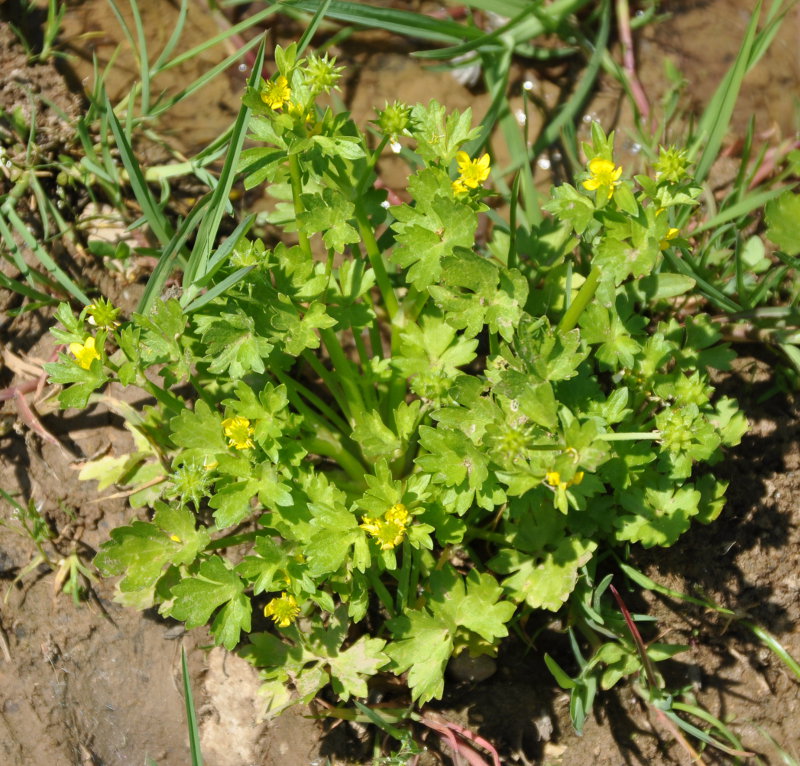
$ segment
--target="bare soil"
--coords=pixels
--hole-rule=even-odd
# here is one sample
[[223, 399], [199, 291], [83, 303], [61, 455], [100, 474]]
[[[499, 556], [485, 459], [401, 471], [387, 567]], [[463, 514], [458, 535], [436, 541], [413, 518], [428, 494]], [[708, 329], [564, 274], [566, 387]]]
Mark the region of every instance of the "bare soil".
[[[0, 604], [0, 763], [39, 766], [143, 764], [149, 758], [164, 766], [189, 762], [180, 672], [180, 647], [186, 647], [200, 717], [205, 762], [211, 766], [311, 766], [368, 760], [372, 741], [351, 726], [321, 727], [299, 708], [268, 724], [256, 720], [258, 676], [244, 661], [211, 646], [202, 630], [187, 635], [178, 624], [114, 604], [112, 582], [95, 581], [92, 598], [78, 606], [58, 590], [52, 570], [44, 564], [16, 580], [37, 552], [28, 538], [15, 533], [11, 507], [0, 500], [0, 575], [4, 599]], [[662, 584], [735, 610], [776, 636], [793, 656], [800, 657], [800, 547], [800, 410], [792, 397], [772, 393], [774, 359], [764, 350], [762, 359], [744, 355], [720, 385], [740, 402], [753, 428], [717, 470], [730, 481], [729, 502], [717, 523], [693, 529], [671, 549], [635, 553], [634, 564]], [[430, 708], [493, 742], [507, 764], [684, 764], [689, 758], [629, 683], [601, 697], [581, 739], [570, 728], [566, 695], [555, 686], [541, 658], [546, 650], [572, 670], [564, 636], [551, 629], [538, 636], [534, 652], [512, 639], [502, 649], [495, 673], [479, 683], [452, 679], [445, 699]], [[651, 634], [692, 648], [663, 667], [671, 689], [691, 689], [700, 705], [729, 724], [745, 745], [770, 765], [784, 762], [767, 735], [796, 758], [800, 755], [800, 684], [742, 623], [682, 602], [649, 595], [638, 603], [632, 594], [630, 606], [657, 618]], [[99, 500], [93, 486], [77, 479], [81, 460], [107, 452], [120, 455], [131, 444], [119, 418], [99, 407], [83, 413], [53, 411], [36, 390], [24, 395], [56, 442], [45, 441], [27, 427], [13, 398], [0, 408], [0, 487], [25, 504], [30, 498], [46, 519], [54, 538], [46, 547], [54, 561], [76, 552], [88, 563], [111, 529], [132, 517], [123, 497]], [[655, 102], [665, 59], [669, 55], [689, 79], [689, 95], [699, 105], [709, 97], [733, 57], [753, 4], [750, 0], [673, 4], [675, 18], [644, 31], [639, 38], [640, 77]], [[83, 108], [78, 85], [89, 75], [85, 61], [57, 70], [50, 63], [30, 66], [6, 25], [0, 25], [0, 109], [40, 108], [48, 152], [68, 151], [75, 141], [63, 117]], [[434, 97], [457, 109], [472, 105], [479, 114], [487, 101], [442, 74], [424, 71], [397, 50], [371, 48], [368, 42], [346, 54], [359, 69], [346, 97], [357, 115], [388, 97], [414, 101]], [[796, 8], [747, 86], [735, 123], [736, 139], [753, 113], [762, 136], [774, 139], [794, 134], [794, 104], [785, 94], [800, 77], [796, 39], [800, 15]], [[31, 378], [8, 351], [35, 364], [50, 359], [55, 346], [47, 331], [52, 322], [48, 312], [0, 316], [0, 387], [24, 385]], [[120, 36], [105, 4], [91, 0], [69, 7], [64, 36], [74, 50], [92, 38], [97, 53], [107, 58]], [[237, 73], [220, 80], [197, 133], [185, 134], [179, 149], [188, 153], [224, 129], [238, 105]], [[142, 285], [109, 275], [78, 251], [70, 254], [84, 269], [84, 277], [121, 305], [132, 306]], [[619, 92], [606, 83], [588, 111], [622, 121], [620, 132], [627, 136]], [[171, 5], [144, 2], [148, 29], [169, 30]], [[198, 106], [183, 111], [169, 129], [178, 138], [197, 122]], [[215, 33], [207, 18], [193, 11], [193, 43]], [[702, 756], [708, 764], [731, 763], [731, 758], [707, 749]], [[388, 185], [403, 185], [402, 172], [386, 164]], [[541, 80], [543, 99], [555, 98], [558, 91]], [[0, 294], [3, 312], [17, 305], [13, 296]], [[428, 732], [431, 750], [448, 751]], [[124, 67], [117, 94], [125, 91]], [[103, 37], [80, 37], [99, 29]], [[421, 762], [438, 762], [430, 753]], [[535, 74], [522, 68], [520, 78]]]

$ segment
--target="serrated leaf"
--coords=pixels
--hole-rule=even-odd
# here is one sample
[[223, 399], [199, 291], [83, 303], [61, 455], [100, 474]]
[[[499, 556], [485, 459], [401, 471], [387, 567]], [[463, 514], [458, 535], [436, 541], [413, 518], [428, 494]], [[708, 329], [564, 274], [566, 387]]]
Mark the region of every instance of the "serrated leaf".
[[315, 330], [330, 328], [336, 324], [336, 320], [327, 315], [325, 305], [318, 302], [311, 303], [301, 318], [298, 314], [298, 310], [283, 295], [280, 303], [273, 307], [274, 313], [271, 321], [274, 328], [279, 333], [273, 337], [278, 342], [282, 343], [284, 351], [291, 356], [295, 357], [301, 354], [306, 348], [315, 349], [319, 347], [320, 340]]
[[379, 412], [372, 410], [368, 412], [358, 412], [354, 418], [355, 424], [351, 436], [359, 445], [365, 458], [371, 462], [380, 457], [396, 458], [402, 442], [389, 427], [384, 424]]
[[787, 189], [778, 198], [768, 201], [765, 207], [765, 217], [768, 226], [766, 236], [787, 254], [793, 256], [800, 254], [800, 196]]
[[430, 594], [425, 609], [408, 610], [402, 615], [386, 622], [396, 640], [387, 646], [386, 652], [392, 660], [394, 670], [399, 673], [409, 670], [408, 681], [414, 699], [422, 703], [442, 695], [444, 669], [453, 649], [453, 637], [459, 628], [472, 631], [491, 644], [508, 633], [506, 624], [516, 610], [513, 604], [499, 600], [503, 591], [489, 573], [480, 574], [473, 569], [465, 580], [451, 566], [432, 572], [430, 580]]
[[484, 325], [488, 325], [491, 332], [498, 333], [507, 341], [511, 340], [522, 313], [528, 294], [528, 282], [516, 269], [502, 270], [490, 261], [467, 249], [456, 249], [453, 256], [445, 257], [442, 261], [442, 286], [430, 285], [429, 290], [436, 303], [444, 312], [446, 321], [455, 328], [464, 330], [467, 337], [473, 337], [479, 333]]
[[627, 513], [619, 516], [615, 523], [618, 530], [616, 536], [619, 541], [640, 542], [646, 549], [655, 545], [667, 546], [673, 544], [689, 527], [692, 517], [698, 514], [701, 495], [690, 483], [680, 487], [671, 486], [666, 478], [656, 487], [632, 487], [619, 493], [619, 502]]
[[[417, 207], [402, 205], [391, 209], [396, 219], [392, 226], [396, 234], [396, 243], [390, 259], [403, 268], [408, 268], [406, 279], [421, 291], [438, 282], [441, 274], [441, 259], [453, 254], [456, 248], [472, 249], [474, 242], [474, 234], [477, 224], [476, 214], [467, 203], [454, 199], [448, 190], [435, 195], [430, 203], [422, 206], [417, 196]], [[433, 181], [445, 174], [434, 169], [426, 169], [410, 181], [410, 192], [415, 192], [415, 186]]]
[[265, 362], [273, 348], [272, 342], [257, 333], [255, 319], [240, 309], [237, 313], [223, 313], [218, 316], [195, 316], [196, 322], [206, 348], [206, 353], [203, 359], [209, 363], [209, 372], [216, 374], [226, 374], [234, 379], [238, 379], [251, 372], [262, 373], [265, 369]]
[[249, 600], [244, 594], [244, 585], [236, 573], [226, 566], [225, 562], [218, 556], [212, 556], [201, 564], [196, 575], [184, 578], [171, 590], [175, 601], [170, 610], [170, 616], [185, 622], [188, 628], [198, 627], [208, 622], [213, 612], [223, 605], [228, 607], [218, 615], [213, 624], [212, 629], [218, 637], [219, 642], [231, 651], [238, 641], [241, 630], [249, 631], [252, 607]]
[[188, 508], [168, 506], [162, 503], [155, 503], [156, 511], [152, 523], [135, 521], [129, 526], [119, 527], [111, 531], [111, 539], [102, 545], [94, 561], [95, 565], [107, 575], [125, 575], [119, 586], [122, 591], [138, 591], [152, 588], [168, 564], [190, 564], [209, 542], [209, 534], [205, 528], [195, 529], [195, 516]]
[[524, 601], [532, 608], [541, 608], [553, 611], [560, 609], [574, 589], [578, 579], [579, 569], [588, 562], [597, 546], [596, 542], [575, 537], [562, 539], [554, 549], [536, 557], [528, 556], [518, 551], [508, 550], [503, 551], [490, 561], [490, 566], [500, 574], [513, 573], [502, 582], [502, 586], [511, 597], [517, 600]]
[[300, 196], [306, 210], [298, 216], [298, 223], [302, 232], [309, 236], [319, 232], [324, 232], [323, 239], [326, 247], [338, 253], [344, 252], [346, 245], [360, 241], [360, 236], [358, 232], [348, 221], [353, 219], [355, 207], [342, 193], [326, 187], [321, 194], [304, 194]]
[[194, 411], [186, 410], [170, 420], [170, 437], [175, 446], [191, 449], [193, 454], [202, 457], [213, 456], [218, 453], [227, 452], [228, 446], [222, 429], [222, 417], [218, 412], [214, 411], [202, 400], [197, 400]]
[[570, 184], [565, 183], [552, 188], [551, 195], [551, 200], [544, 204], [543, 208], [559, 219], [570, 223], [577, 234], [581, 234], [594, 219], [595, 208], [591, 200], [581, 194]]
[[411, 113], [412, 133], [417, 142], [416, 152], [430, 163], [440, 163], [446, 166], [453, 160], [461, 145], [479, 135], [480, 130], [471, 126], [472, 114], [469, 108], [462, 113], [455, 110], [448, 114], [446, 108], [433, 99], [425, 106], [418, 104], [413, 107]]

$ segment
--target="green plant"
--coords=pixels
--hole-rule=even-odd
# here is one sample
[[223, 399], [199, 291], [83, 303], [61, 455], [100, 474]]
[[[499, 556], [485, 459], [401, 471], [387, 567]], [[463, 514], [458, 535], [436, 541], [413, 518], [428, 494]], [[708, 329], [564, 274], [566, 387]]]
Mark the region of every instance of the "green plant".
[[[86, 407], [110, 381], [142, 387], [156, 402], [130, 422], [141, 435], [136, 454], [103, 462], [104, 481], [128, 485], [134, 472], [150, 466], [137, 498], [153, 515], [114, 530], [95, 560], [106, 575], [121, 575], [118, 597], [124, 604], [157, 608], [192, 627], [210, 622], [215, 640], [262, 668], [267, 711], [272, 715], [328, 687], [343, 700], [364, 697], [376, 672], [404, 674], [416, 702], [442, 696], [446, 662], [458, 652], [494, 653], [516, 615], [531, 609], [557, 611], [571, 600], [581, 572], [598, 552], [630, 543], [671, 546], [693, 521], [711, 522], [722, 509], [725, 486], [707, 470], [747, 427], [731, 399], [713, 400], [708, 368], [725, 368], [731, 356], [708, 317], [649, 322], [647, 312], [691, 288], [693, 281], [664, 270], [663, 252], [682, 240], [674, 222], [698, 195], [687, 165], [677, 177], [624, 176], [613, 160], [613, 140], [595, 123], [580, 186], [557, 186], [545, 207], [553, 216], [525, 238], [497, 217], [489, 243], [476, 245], [477, 217], [484, 213], [489, 160], [462, 150], [478, 135], [469, 112], [447, 114], [441, 105], [387, 105], [374, 120], [380, 138], [375, 148], [347, 114], [316, 106], [318, 97], [336, 87], [341, 69], [326, 57], [300, 55], [307, 40], [276, 52], [277, 74], [267, 83], [251, 78], [218, 187], [202, 205], [202, 223], [184, 268], [181, 298], [159, 298], [159, 285], [201, 213], [193, 213], [169, 241], [143, 301], [146, 309], [121, 324], [115, 308], [99, 301], [76, 314], [61, 305], [54, 337], [70, 350], [47, 368], [63, 407]], [[264, 183], [278, 202], [269, 220], [287, 234], [272, 250], [250, 232], [251, 217], [217, 247], [213, 243], [236, 167], [248, 188]], [[407, 185], [410, 202], [390, 207], [374, 185], [376, 160], [388, 142], [407, 143], [419, 162]], [[273, 620], [272, 630], [252, 633], [254, 607]], [[241, 151], [246, 124], [255, 145]]]
[[[570, 693], [570, 715], [577, 732], [581, 734], [598, 692], [609, 690], [625, 677], [634, 677], [633, 688], [695, 762], [703, 762], [685, 737], [684, 733], [733, 757], [745, 757], [753, 754], [744, 751], [739, 741], [726, 725], [690, 700], [690, 690], [668, 690], [663, 678], [656, 668], [656, 663], [672, 658], [690, 647], [682, 645], [643, 641], [638, 625], [650, 619], [642, 615], [632, 615], [618, 592], [611, 583], [611, 574], [595, 585], [587, 572], [571, 600], [569, 639], [579, 670], [578, 676], [571, 678], [551, 656], [545, 655], [545, 663], [559, 685]], [[680, 712], [693, 716], [710, 725], [718, 737], [713, 736], [681, 716]], [[591, 648], [590, 659], [584, 658], [574, 631], [579, 630]], [[611, 590], [620, 611], [610, 609], [604, 604], [603, 596], [607, 588]]]
[[[22, 307], [13, 311], [29, 311], [67, 298], [89, 305], [95, 288], [87, 282], [73, 256], [84, 247], [93, 255], [111, 255], [115, 260], [130, 253], [125, 246], [110, 253], [85, 230], [93, 221], [77, 220], [87, 199], [97, 207], [108, 204], [121, 225], [137, 224], [128, 207], [134, 197], [153, 238], [164, 246], [181, 223], [170, 205], [175, 181], [191, 175], [213, 192], [219, 183], [210, 166], [226, 153], [233, 129], [228, 129], [194, 156], [141, 170], [132, 149], [135, 141], [156, 145], [173, 157], [180, 155], [159, 132], [159, 121], [171, 108], [195, 94], [258, 45], [258, 37], [246, 43], [177, 91], [160, 89], [166, 73], [253, 28], [277, 12], [277, 5], [260, 11], [186, 51], [175, 54], [189, 19], [189, 0], [181, 0], [174, 30], [157, 56], [149, 50], [137, 0], [128, 0], [134, 27], [129, 26], [115, 0], [109, 2], [136, 60], [138, 76], [129, 93], [113, 106], [109, 104], [104, 85], [115, 64], [113, 58], [103, 70], [96, 61], [92, 87], [85, 95], [89, 106], [78, 116], [70, 117], [39, 93], [28, 93], [28, 111], [18, 107], [11, 113], [0, 112], [0, 153], [3, 157], [2, 170], [11, 188], [0, 200], [0, 255], [18, 271], [15, 275], [0, 274], [0, 287], [18, 293], [24, 300]], [[72, 139], [55, 149], [42, 145], [40, 122], [42, 110], [54, 110]], [[34, 58], [43, 59], [54, 53], [60, 24], [66, 5], [50, 0], [44, 28], [44, 48]], [[186, 252], [182, 244], [175, 255], [179, 265], [185, 265]], [[67, 255], [57, 258], [58, 245], [63, 245]], [[155, 195], [150, 185], [159, 185], [160, 195]], [[115, 111], [126, 116], [121, 123], [115, 116]]]
[[12, 509], [10, 519], [6, 521], [0, 520], [0, 525], [32, 542], [37, 552], [19, 572], [7, 590], [4, 598], [6, 602], [15, 585], [44, 564], [54, 573], [53, 590], [54, 594], [61, 592], [69, 594], [76, 606], [85, 598], [95, 577], [91, 570], [82, 560], [75, 546], [67, 555], [62, 555], [53, 544], [54, 534], [45, 518], [31, 498], [26, 505], [22, 505], [7, 492], [0, 488], [0, 495]]

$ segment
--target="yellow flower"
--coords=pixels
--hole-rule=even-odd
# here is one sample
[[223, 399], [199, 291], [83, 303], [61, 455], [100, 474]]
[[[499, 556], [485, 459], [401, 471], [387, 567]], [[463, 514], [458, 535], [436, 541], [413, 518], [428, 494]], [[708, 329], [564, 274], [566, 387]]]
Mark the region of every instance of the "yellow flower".
[[490, 172], [490, 159], [489, 155], [485, 153], [477, 160], [471, 159], [467, 153], [463, 151], [459, 151], [456, 156], [457, 165], [460, 176], [455, 183], [460, 182], [465, 188], [474, 189], [481, 185], [489, 176]]
[[95, 339], [92, 335], [86, 338], [83, 344], [73, 342], [69, 344], [69, 350], [75, 357], [77, 364], [82, 368], [86, 370], [90, 370], [93, 360], [101, 358], [99, 353], [95, 345]]
[[615, 167], [613, 162], [599, 157], [595, 157], [589, 162], [588, 166], [591, 177], [582, 183], [583, 187], [591, 192], [602, 188], [607, 194], [607, 198], [611, 199], [615, 188], [620, 184], [619, 179], [622, 173], [622, 167]]
[[240, 416], [236, 416], [222, 421], [224, 433], [229, 439], [229, 446], [234, 447], [239, 450], [255, 447], [251, 437], [255, 431], [247, 418]]
[[584, 471], [579, 471], [574, 474], [573, 478], [568, 481], [564, 481], [562, 480], [558, 471], [551, 471], [546, 474], [545, 481], [551, 487], [558, 490], [566, 490], [568, 487], [580, 484], [584, 477]]
[[664, 238], [660, 241], [659, 246], [661, 250], [667, 249], [670, 245], [670, 241], [676, 238], [680, 232], [679, 228], [670, 227], [667, 232]]
[[383, 519], [364, 518], [360, 527], [374, 537], [381, 550], [390, 550], [402, 543], [411, 520], [411, 516], [406, 508], [402, 503], [398, 503], [385, 512]]
[[294, 597], [290, 594], [283, 592], [280, 597], [273, 598], [264, 608], [264, 613], [265, 617], [271, 617], [278, 627], [284, 628], [289, 626], [296, 619], [300, 612], [300, 609]]
[[452, 190], [456, 196], [467, 194], [469, 190], [465, 184], [461, 177], [460, 177], [452, 182]]
[[282, 108], [290, 99], [291, 95], [291, 89], [289, 86], [287, 78], [281, 75], [274, 80], [267, 83], [261, 91], [261, 98], [264, 103], [272, 109], [275, 110]]

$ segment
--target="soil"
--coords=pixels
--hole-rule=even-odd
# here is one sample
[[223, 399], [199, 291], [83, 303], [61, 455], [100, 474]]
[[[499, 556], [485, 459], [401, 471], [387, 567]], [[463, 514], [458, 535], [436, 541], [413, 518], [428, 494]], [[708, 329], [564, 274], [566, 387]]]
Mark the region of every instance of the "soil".
[[[203, 631], [185, 633], [179, 624], [114, 604], [112, 582], [93, 581], [91, 599], [76, 605], [60, 590], [52, 566], [35, 563], [36, 548], [20, 533], [10, 504], [0, 500], [0, 572], [5, 600], [0, 603], [0, 764], [113, 765], [154, 763], [173, 766], [189, 762], [180, 666], [181, 647], [186, 650], [200, 719], [203, 751], [208, 766], [307, 766], [368, 760], [372, 740], [354, 726], [321, 727], [300, 707], [267, 724], [257, 721], [258, 674], [238, 657], [214, 648]], [[727, 508], [713, 525], [693, 528], [671, 549], [635, 553], [632, 564], [665, 586], [732, 609], [774, 635], [793, 656], [800, 657], [800, 410], [793, 397], [774, 392], [773, 360], [765, 350], [761, 359], [743, 355], [718, 385], [740, 402], [752, 425], [748, 435], [717, 469], [730, 483]], [[581, 738], [571, 730], [565, 694], [555, 686], [541, 658], [547, 650], [567, 669], [574, 670], [563, 635], [551, 628], [538, 635], [534, 652], [512, 639], [502, 648], [495, 671], [480, 681], [469, 680], [469, 671], [451, 679], [446, 698], [429, 710], [492, 741], [506, 764], [681, 764], [691, 762], [658, 715], [628, 683], [602, 696]], [[768, 764], [785, 762], [773, 741], [796, 758], [800, 755], [800, 684], [742, 621], [675, 599], [630, 594], [631, 607], [656, 618], [647, 640], [660, 636], [691, 648], [662, 666], [670, 689], [690, 689], [701, 707], [728, 723], [744, 745]], [[53, 538], [44, 547], [54, 565], [73, 554], [88, 563], [111, 529], [132, 517], [123, 497], [98, 500], [94, 487], [77, 479], [82, 460], [102, 454], [121, 454], [131, 443], [120, 418], [99, 406], [80, 414], [55, 411], [30, 384], [24, 394], [53, 441], [33, 432], [12, 398], [0, 408], [0, 487], [24, 505], [30, 500], [46, 520]], [[693, 105], [705, 103], [731, 61], [753, 6], [749, 0], [672, 4], [675, 17], [643, 31], [638, 38], [639, 75], [654, 104], [667, 55], [687, 76]], [[75, 146], [68, 121], [81, 107], [80, 83], [91, 74], [85, 60], [31, 65], [6, 25], [0, 25], [0, 109], [39, 108], [45, 147], [55, 155]], [[423, 70], [404, 55], [403, 46], [374, 45], [365, 37], [344, 52], [360, 74], [348, 85], [347, 100], [354, 113], [362, 115], [389, 95], [411, 101], [436, 97], [452, 108], [484, 110], [487, 100], [441, 74]], [[795, 134], [793, 104], [784, 94], [800, 77], [796, 38], [800, 14], [796, 7], [746, 86], [734, 124], [733, 144], [754, 113], [760, 135], [774, 139]], [[46, 311], [0, 316], [0, 386], [25, 386], [35, 380], [21, 360], [37, 364], [52, 357], [51, 315]], [[202, 125], [192, 102], [163, 130], [175, 139], [175, 152], [188, 154], [224, 130], [237, 106], [241, 72], [221, 77], [204, 103]], [[69, 5], [62, 37], [67, 49], [88, 51], [87, 39], [103, 62], [122, 37], [104, 2], [88, 0]], [[133, 274], [112, 276], [79, 250], [70, 253], [84, 268], [83, 277], [121, 305], [132, 306], [141, 287]], [[636, 141], [617, 89], [606, 81], [586, 112], [616, 120], [633, 158]], [[156, 50], [171, 29], [173, 6], [156, 0], [140, 3]], [[205, 14], [192, 11], [187, 48], [218, 30]], [[123, 59], [110, 86], [117, 96], [128, 89], [134, 69]], [[420, 762], [434, 763], [433, 751], [449, 752], [432, 730], [418, 732], [431, 750]], [[402, 171], [388, 163], [381, 169], [390, 187], [403, 185]], [[554, 104], [559, 90], [539, 77], [542, 100]], [[732, 758], [707, 748], [705, 763], [732, 763]], [[15, 2], [0, 7], [0, 17], [16, 18]], [[12, 296], [0, 294], [3, 312], [17, 305]], [[163, 88], [197, 75], [183, 70]], [[520, 66], [519, 79], [537, 74]], [[212, 52], [202, 66], [217, 63]]]

